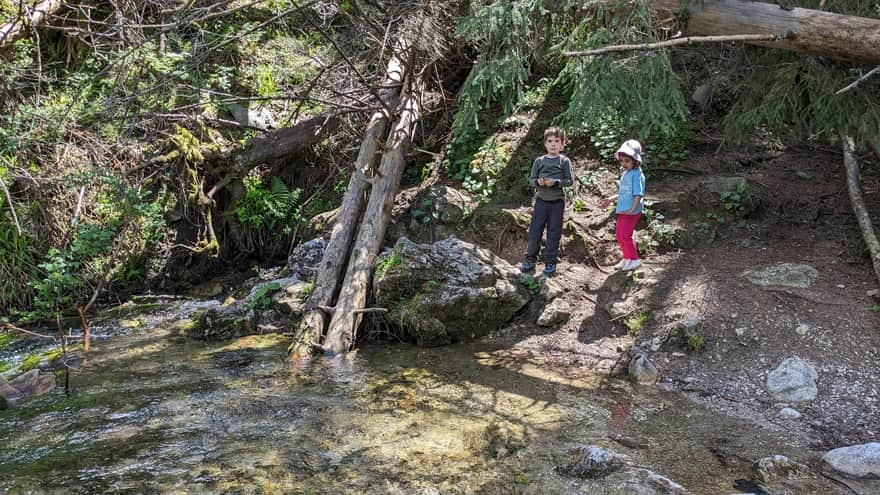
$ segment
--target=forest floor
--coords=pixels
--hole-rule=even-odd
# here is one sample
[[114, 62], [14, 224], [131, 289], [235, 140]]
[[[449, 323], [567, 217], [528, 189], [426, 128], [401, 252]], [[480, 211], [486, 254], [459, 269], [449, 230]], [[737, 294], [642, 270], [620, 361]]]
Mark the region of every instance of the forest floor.
[[[556, 281], [565, 289], [562, 297], [570, 304], [573, 314], [567, 323], [551, 328], [534, 324], [541, 308], [527, 309], [499, 336], [501, 345], [523, 352], [562, 373], [574, 376], [592, 372], [601, 364], [603, 350], [664, 335], [681, 320], [697, 320], [705, 345], [697, 352], [680, 338], [671, 338], [648, 353], [661, 373], [660, 386], [680, 390], [712, 409], [738, 416], [775, 430], [789, 431], [817, 450], [876, 440], [880, 431], [880, 318], [874, 275], [848, 197], [841, 154], [807, 147], [772, 153], [717, 153], [708, 148], [693, 151], [677, 172], [648, 172], [648, 197], [667, 222], [698, 234], [679, 247], [645, 255], [635, 280], [643, 289], [646, 321], [639, 333], [630, 331], [622, 318], [613, 321], [601, 306], [601, 294], [609, 282], [618, 253], [611, 222], [589, 233], [599, 255], [589, 256], [566, 236]], [[707, 180], [714, 176], [739, 176], [755, 184], [761, 207], [740, 221], [722, 224], [706, 217], [700, 207]], [[768, 373], [792, 355], [808, 361], [818, 373], [818, 396], [814, 401], [784, 404], [771, 398], [765, 386]], [[818, 270], [819, 277], [807, 290], [757, 286], [741, 275], [747, 270], [766, 268], [781, 263], [807, 264]], [[880, 176], [865, 166], [862, 186], [868, 208], [875, 220], [880, 218]], [[520, 264], [525, 247], [524, 232], [506, 237], [503, 245], [485, 245], [512, 263]], [[567, 218], [578, 224], [598, 226], [598, 194], [578, 213], [568, 204]], [[577, 175], [604, 166], [573, 151], [570, 155]], [[779, 415], [782, 408], [793, 407], [802, 415], [795, 420]], [[531, 213], [527, 205], [508, 205], [523, 214]], [[607, 193], [614, 175], [610, 174], [602, 192]], [[865, 154], [864, 161], [877, 159]]]

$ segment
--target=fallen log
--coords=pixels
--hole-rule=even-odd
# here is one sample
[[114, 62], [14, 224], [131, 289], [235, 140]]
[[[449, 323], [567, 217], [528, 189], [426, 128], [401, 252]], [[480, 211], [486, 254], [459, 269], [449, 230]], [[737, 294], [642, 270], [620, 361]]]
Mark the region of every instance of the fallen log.
[[322, 114], [305, 120], [292, 126], [267, 133], [249, 140], [247, 144], [240, 148], [233, 148], [224, 152], [223, 156], [229, 158], [233, 165], [233, 171], [238, 174], [245, 172], [258, 165], [289, 156], [301, 150], [309, 148], [337, 130], [342, 123], [342, 119], [337, 115], [326, 115]]
[[855, 146], [852, 137], [842, 135], [844, 162], [847, 174], [847, 183], [850, 199], [864, 240], [869, 250], [876, 279], [880, 285], [880, 243], [875, 232], [861, 193], [859, 170], [854, 153]]
[[361, 144], [355, 166], [355, 173], [351, 176], [347, 190], [331, 231], [330, 238], [317, 272], [313, 291], [302, 319], [294, 334], [294, 341], [291, 347], [291, 355], [301, 357], [312, 353], [314, 345], [319, 343], [327, 323], [327, 313], [322, 308], [331, 307], [338, 293], [351, 245], [357, 230], [358, 222], [366, 202], [367, 178], [372, 176], [379, 158], [380, 144], [385, 138], [391, 116], [386, 109], [397, 106], [401, 86], [406, 71], [402, 56], [407, 47], [402, 42], [387, 64], [386, 76], [380, 96], [384, 103], [381, 109], [374, 113], [368, 125]]
[[786, 9], [777, 4], [740, 0], [707, 0], [683, 3], [678, 0], [649, 0], [650, 5], [657, 11], [677, 12], [687, 19], [686, 33], [697, 35], [735, 35], [746, 33], [770, 35], [791, 32], [793, 37], [778, 41], [750, 41], [747, 43], [828, 57], [845, 59], [874, 64], [880, 63], [880, 19], [852, 16], [816, 10], [797, 8]]
[[15, 19], [0, 26], [0, 52], [4, 51], [12, 45], [16, 41], [22, 38], [27, 34], [28, 30], [40, 26], [52, 14], [60, 10], [64, 5], [63, 0], [45, 0], [33, 6], [27, 6], [20, 4], [20, 13]]
[[421, 112], [422, 84], [417, 82], [404, 91], [398, 113], [398, 119], [388, 138], [377, 173], [352, 252], [339, 296], [327, 332], [323, 347], [327, 353], [334, 354], [346, 352], [350, 349], [362, 318], [361, 310], [365, 307], [374, 262], [384, 241], [387, 226], [390, 219], [393, 204], [406, 163], [406, 153]]

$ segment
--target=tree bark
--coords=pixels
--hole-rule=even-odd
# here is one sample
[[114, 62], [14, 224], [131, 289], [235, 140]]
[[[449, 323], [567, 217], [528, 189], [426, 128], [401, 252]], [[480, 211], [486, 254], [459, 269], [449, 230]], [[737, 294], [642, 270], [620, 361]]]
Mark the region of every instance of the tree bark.
[[868, 247], [876, 279], [880, 285], [880, 246], [869, 215], [864, 203], [861, 191], [858, 164], [854, 155], [855, 146], [852, 138], [848, 136], [842, 136], [843, 145], [844, 163], [847, 174], [847, 184], [853, 209], [856, 216], [865, 242]]
[[319, 343], [327, 322], [327, 315], [320, 307], [331, 307], [339, 291], [342, 275], [347, 262], [350, 249], [366, 199], [368, 177], [372, 176], [380, 156], [379, 151], [380, 143], [385, 139], [389, 122], [391, 117], [385, 109], [395, 107], [399, 98], [400, 88], [405, 75], [405, 66], [401, 59], [406, 47], [401, 45], [389, 61], [386, 72], [386, 78], [380, 96], [384, 103], [382, 109], [373, 114], [363, 138], [355, 165], [355, 170], [350, 179], [349, 184], [331, 231], [331, 235], [316, 276], [314, 288], [305, 313], [295, 333], [291, 354], [296, 357], [302, 357], [312, 353], [314, 345]]
[[324, 346], [325, 352], [332, 354], [346, 352], [350, 349], [362, 317], [361, 310], [365, 307], [374, 261], [383, 243], [393, 204], [406, 163], [406, 153], [421, 112], [421, 84], [417, 83], [405, 90], [400, 106], [398, 119], [388, 139], [364, 215], [352, 252], [341, 291], [328, 328]]
[[880, 19], [844, 15], [816, 10], [798, 8], [786, 9], [776, 4], [739, 0], [703, 0], [684, 4], [677, 0], [648, 0], [654, 9], [664, 11], [687, 11], [687, 34], [710, 35], [762, 34], [777, 34], [789, 31], [794, 35], [789, 39], [778, 41], [756, 41], [748, 43], [829, 57], [846, 59], [873, 64], [880, 63]]
[[290, 127], [280, 129], [252, 139], [242, 148], [229, 150], [223, 154], [231, 160], [234, 172], [240, 174], [249, 170], [257, 165], [276, 159], [283, 158], [318, 143], [328, 135], [336, 131], [340, 127], [342, 120], [338, 115], [319, 115], [298, 123]]
[[8, 48], [16, 41], [24, 37], [30, 27], [36, 27], [41, 25], [46, 19], [50, 15], [60, 10], [64, 3], [62, 0], [45, 0], [35, 5], [25, 7], [25, 11], [12, 21], [0, 26], [0, 52], [4, 51]]

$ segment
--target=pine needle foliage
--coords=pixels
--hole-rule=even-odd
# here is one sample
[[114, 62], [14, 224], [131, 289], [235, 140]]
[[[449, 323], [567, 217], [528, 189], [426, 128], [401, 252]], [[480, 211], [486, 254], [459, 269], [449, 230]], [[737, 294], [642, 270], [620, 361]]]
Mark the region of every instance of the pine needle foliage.
[[543, 2], [536, 0], [524, 1], [499, 1], [485, 6], [478, 2], [472, 2], [472, 14], [459, 20], [458, 33], [473, 46], [479, 55], [460, 92], [459, 107], [452, 127], [458, 135], [471, 132], [480, 127], [479, 116], [481, 110], [496, 103], [500, 103], [503, 112], [508, 113], [519, 99], [531, 73], [531, 50], [535, 29], [535, 17], [542, 9]]
[[[561, 2], [543, 2], [534, 0], [518, 2], [499, 1], [486, 5], [473, 3], [471, 15], [461, 20], [459, 31], [474, 47], [479, 55], [460, 93], [459, 108], [453, 128], [457, 141], [468, 141], [463, 136], [476, 131], [480, 125], [480, 110], [497, 103], [506, 116], [519, 100], [537, 62], [557, 62], [561, 70], [555, 77], [554, 84], [562, 88], [568, 99], [566, 109], [557, 120], [575, 133], [588, 131], [591, 124], [611, 114], [622, 114], [626, 132], [646, 138], [672, 133], [686, 117], [687, 112], [678, 79], [671, 67], [667, 53], [662, 51], [632, 55], [578, 58], [562, 58], [562, 51], [590, 48], [622, 42], [643, 42], [656, 40], [649, 9], [645, 3], [625, 3], [607, 6], [603, 3]], [[549, 46], [540, 61], [531, 59], [539, 46]]]
[[840, 94], [835, 92], [861, 77], [867, 70], [839, 62], [808, 59], [796, 54], [769, 52], [765, 50], [755, 62], [743, 66], [751, 68], [733, 87], [738, 90], [735, 104], [724, 120], [726, 138], [731, 145], [741, 143], [753, 136], [756, 130], [773, 133], [786, 140], [821, 139], [836, 140], [841, 133], [877, 140], [880, 135], [880, 78], [869, 78], [853, 89]]

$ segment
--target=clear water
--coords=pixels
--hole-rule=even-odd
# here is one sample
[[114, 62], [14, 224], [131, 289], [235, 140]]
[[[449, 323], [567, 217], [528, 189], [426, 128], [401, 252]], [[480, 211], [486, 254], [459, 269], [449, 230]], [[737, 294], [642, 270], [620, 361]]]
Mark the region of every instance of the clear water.
[[[749, 460], [780, 452], [806, 462], [811, 454], [770, 433], [757, 431], [754, 426], [709, 412], [681, 396], [651, 388], [635, 390], [625, 382], [592, 377], [571, 378], [557, 375], [523, 354], [479, 344], [426, 349], [403, 346], [365, 348], [346, 357], [294, 366], [286, 359], [287, 338], [278, 335], [252, 336], [226, 342], [208, 343], [184, 338], [181, 327], [187, 315], [208, 303], [178, 302], [156, 314], [117, 317], [103, 322], [87, 361], [71, 374], [69, 397], [61, 387], [43, 396], [21, 400], [0, 414], [0, 493], [225, 493], [248, 494], [303, 493], [584, 493], [598, 494], [663, 493], [638, 490], [624, 471], [595, 481], [562, 476], [555, 470], [572, 444], [597, 444], [630, 456], [633, 463], [668, 477], [697, 494], [734, 494], [733, 479], [749, 477]], [[719, 444], [731, 455], [716, 456]]]

